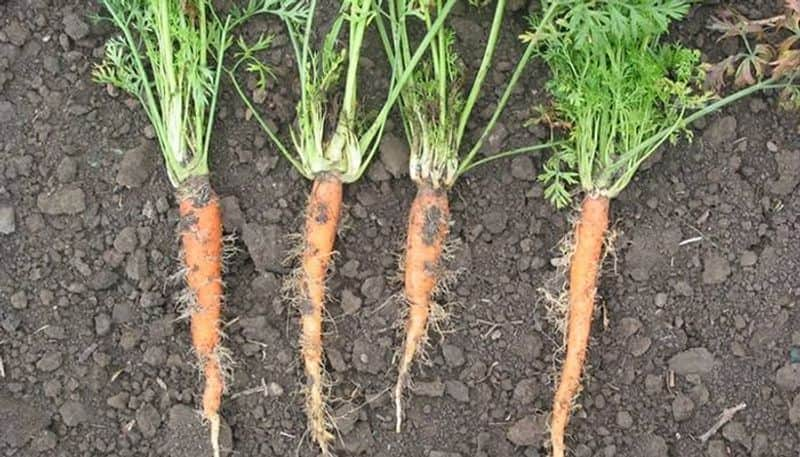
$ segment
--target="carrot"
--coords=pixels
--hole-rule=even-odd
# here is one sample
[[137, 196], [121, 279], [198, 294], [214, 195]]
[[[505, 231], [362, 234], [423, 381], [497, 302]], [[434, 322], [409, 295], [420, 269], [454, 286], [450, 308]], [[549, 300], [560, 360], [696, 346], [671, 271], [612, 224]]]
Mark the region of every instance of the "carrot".
[[152, 125], [167, 172], [179, 203], [180, 222], [179, 231], [187, 292], [192, 342], [205, 378], [202, 406], [203, 417], [209, 422], [214, 457], [219, 456], [220, 406], [225, 384], [221, 345], [220, 318], [223, 300], [222, 265], [223, 261], [222, 222], [219, 198], [209, 184], [209, 155], [225, 54], [233, 42], [230, 32], [245, 20], [259, 12], [256, 8], [235, 9], [231, 14], [217, 14], [211, 2], [166, 0], [142, 2], [101, 0], [106, 20], [118, 30], [118, 34], [105, 43], [105, 58], [92, 71], [94, 81], [115, 87], [138, 99]]
[[221, 209], [218, 196], [210, 187], [206, 176], [191, 179], [184, 183], [180, 199], [180, 235], [183, 251], [183, 262], [186, 270], [185, 281], [193, 301], [190, 307], [190, 322], [193, 347], [199, 358], [205, 379], [205, 385], [202, 399], [203, 417], [210, 422], [212, 445], [215, 457], [219, 455], [219, 410], [225, 383], [219, 353], [221, 336], [220, 331], [220, 319], [223, 293], [222, 272], [222, 256], [223, 250]]
[[[548, 65], [554, 83], [547, 86], [555, 115], [570, 131], [544, 164], [539, 180], [545, 184], [544, 196], [558, 208], [570, 206], [575, 195], [584, 194], [580, 217], [575, 226], [575, 244], [570, 267], [568, 304], [565, 334], [566, 353], [559, 383], [553, 400], [550, 435], [554, 457], [563, 457], [565, 453], [564, 437], [574, 397], [580, 388], [580, 380], [586, 356], [604, 240], [609, 221], [609, 205], [632, 181], [641, 165], [667, 141], [674, 143], [681, 137], [691, 138], [690, 124], [756, 91], [781, 87], [773, 77], [724, 97], [717, 97], [701, 88], [712, 73], [734, 68], [735, 58], [707, 72], [700, 60], [700, 52], [675, 43], [661, 42], [671, 23], [686, 16], [693, 3], [687, 0], [655, 0], [647, 2], [628, 2], [622, 15], [618, 2], [597, 2], [578, 12], [565, 3], [562, 13], [570, 17], [570, 21], [558, 21], [542, 39], [545, 45], [540, 54]], [[597, 27], [597, 18], [614, 18], [612, 27]], [[524, 36], [531, 39], [540, 35], [533, 33]]]
[[[538, 38], [531, 39], [527, 49], [518, 62], [489, 120], [472, 146], [461, 155], [461, 148], [467, 126], [492, 63], [506, 9], [506, 0], [498, 0], [479, 67], [467, 92], [463, 79], [466, 70], [453, 45], [452, 36], [447, 28], [435, 29], [432, 25], [447, 18], [449, 11], [443, 2], [433, 2], [429, 8], [416, 8], [416, 3], [408, 0], [388, 0], [387, 25], [378, 28], [390, 63], [395, 72], [411, 70], [415, 65], [407, 51], [414, 41], [410, 33], [412, 20], [421, 20], [429, 35], [433, 33], [433, 43], [422, 71], [412, 71], [400, 97], [400, 110], [409, 147], [409, 176], [417, 185], [418, 193], [410, 209], [405, 257], [405, 284], [404, 295], [408, 305], [404, 342], [399, 354], [398, 377], [393, 391], [396, 411], [396, 431], [400, 433], [403, 419], [402, 395], [409, 382], [411, 365], [415, 357], [424, 350], [434, 297], [442, 279], [441, 263], [444, 244], [449, 232], [450, 215], [447, 191], [454, 186], [460, 176], [480, 164], [518, 153], [553, 146], [545, 145], [502, 152], [479, 160], [475, 159], [503, 111], [524, 69], [537, 47]], [[558, 4], [556, 0], [547, 9], [541, 18], [543, 28], [549, 27]], [[382, 21], [383, 13], [376, 17]]]
[[564, 435], [569, 419], [573, 399], [579, 388], [589, 340], [599, 271], [606, 231], [609, 223], [609, 199], [602, 196], [587, 196], [582, 203], [581, 215], [575, 226], [575, 245], [571, 260], [568, 317], [568, 326], [566, 336], [566, 356], [563, 363], [559, 384], [554, 398], [551, 422], [551, 439], [553, 446], [553, 457], [561, 457], [565, 456]]
[[396, 411], [396, 431], [400, 433], [402, 421], [402, 397], [403, 391], [408, 382], [410, 367], [416, 355], [423, 350], [427, 336], [428, 320], [432, 300], [439, 278], [441, 260], [443, 249], [449, 230], [449, 204], [446, 190], [434, 188], [423, 182], [418, 185], [418, 191], [409, 212], [409, 217], [405, 258], [405, 288], [404, 293], [409, 307], [405, 330], [406, 337], [402, 350], [394, 394]]
[[306, 391], [306, 411], [309, 430], [313, 438], [319, 445], [324, 456], [329, 454], [328, 446], [333, 437], [328, 427], [325, 397], [323, 392], [324, 382], [322, 333], [322, 317], [325, 304], [325, 285], [328, 268], [333, 252], [334, 243], [339, 223], [342, 203], [342, 182], [335, 174], [323, 173], [315, 178], [307, 205], [305, 221], [304, 246], [301, 262], [300, 292], [301, 334], [300, 345], [307, 380]]

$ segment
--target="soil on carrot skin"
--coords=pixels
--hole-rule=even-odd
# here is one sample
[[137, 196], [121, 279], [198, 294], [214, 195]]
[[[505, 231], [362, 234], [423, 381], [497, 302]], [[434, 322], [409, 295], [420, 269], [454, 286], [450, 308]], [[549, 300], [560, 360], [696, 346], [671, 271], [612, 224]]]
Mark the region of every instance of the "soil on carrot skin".
[[[197, 410], [201, 388], [186, 322], [176, 320], [180, 283], [167, 279], [177, 270], [176, 204], [144, 115], [131, 98], [91, 83], [90, 71], [110, 30], [85, 18], [98, 7], [92, 1], [0, 1], [0, 357], [0, 455], [196, 456], [208, 452], [207, 435]], [[698, 124], [694, 144], [665, 149], [612, 206], [617, 251], [607, 259], [584, 390], [571, 423], [569, 444], [575, 456], [795, 456], [800, 443], [796, 422], [800, 414], [800, 365], [790, 363], [800, 344], [798, 260], [800, 256], [800, 145], [797, 140], [798, 117], [777, 111], [774, 95], [753, 97]], [[465, 241], [452, 266], [467, 271], [452, 289], [455, 300], [449, 331], [432, 339], [429, 365], [416, 367], [402, 435], [394, 434], [393, 406], [387, 390], [395, 381], [392, 355], [402, 342], [393, 325], [398, 319], [396, 271], [414, 185], [408, 180], [400, 122], [394, 119], [375, 163], [361, 182], [346, 187], [347, 217], [329, 287], [326, 354], [341, 455], [400, 456], [544, 456], [556, 350], [561, 338], [547, 323], [536, 289], [553, 278], [557, 241], [568, 229], [569, 212], [555, 213], [533, 179], [541, 158], [534, 156], [490, 164], [463, 178], [452, 191], [452, 236]], [[246, 115], [226, 81], [215, 131], [211, 182], [223, 200], [226, 228], [238, 236], [227, 270], [226, 345], [232, 351], [234, 377], [223, 403], [223, 446], [245, 456], [316, 455], [304, 439], [303, 376], [297, 353], [297, 313], [280, 294], [280, 284], [291, 269], [282, 263], [293, 243], [286, 236], [300, 230], [309, 183], [291, 169]], [[297, 90], [289, 40], [275, 21], [260, 19], [247, 26], [249, 36], [265, 31], [276, 33], [275, 48], [267, 54], [277, 76], [258, 104], [286, 141]], [[545, 139], [543, 127], [521, 128], [534, 102], [543, 101], [544, 69], [535, 63], [486, 149], [490, 152]], [[521, 49], [516, 39], [527, 3], [514, 4], [487, 84], [495, 97]], [[453, 21], [466, 62], [475, 66], [491, 13], [469, 10], [459, 4]], [[700, 7], [673, 35], [715, 57], [736, 48], [733, 42], [718, 43], [703, 29], [712, 7]], [[363, 56], [366, 106], [386, 93], [383, 57], [373, 36]], [[697, 441], [724, 409], [742, 403], [748, 405], [705, 444]], [[753, 17], [776, 13], [779, 1], [746, 2]], [[484, 123], [492, 106], [484, 101], [470, 125], [472, 131]]]

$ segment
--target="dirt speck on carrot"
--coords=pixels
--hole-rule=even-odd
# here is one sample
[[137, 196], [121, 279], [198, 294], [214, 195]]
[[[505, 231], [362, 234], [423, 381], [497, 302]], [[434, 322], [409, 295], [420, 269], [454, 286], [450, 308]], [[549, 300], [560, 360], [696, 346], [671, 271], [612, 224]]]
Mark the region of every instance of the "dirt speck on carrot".
[[425, 245], [429, 246], [435, 243], [439, 232], [439, 226], [442, 216], [442, 212], [440, 208], [436, 206], [428, 207], [425, 213], [425, 219], [422, 234]]
[[325, 225], [328, 221], [328, 207], [324, 202], [320, 202], [318, 207], [316, 209], [317, 213], [315, 219], [316, 223], [320, 225]]

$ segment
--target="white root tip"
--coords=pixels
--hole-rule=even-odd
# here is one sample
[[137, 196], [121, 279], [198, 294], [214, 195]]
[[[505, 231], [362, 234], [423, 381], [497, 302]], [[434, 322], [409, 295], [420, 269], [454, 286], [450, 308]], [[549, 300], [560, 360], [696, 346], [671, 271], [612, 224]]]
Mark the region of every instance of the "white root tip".
[[210, 431], [210, 436], [212, 449], [213, 453], [213, 457], [220, 457], [219, 435], [220, 433], [220, 418], [218, 414], [215, 414], [209, 417]]
[[403, 388], [403, 383], [404, 381], [401, 376], [396, 385], [394, 390], [394, 394], [396, 418], [396, 425], [395, 430], [397, 434], [401, 433], [402, 426], [403, 412], [402, 400]]

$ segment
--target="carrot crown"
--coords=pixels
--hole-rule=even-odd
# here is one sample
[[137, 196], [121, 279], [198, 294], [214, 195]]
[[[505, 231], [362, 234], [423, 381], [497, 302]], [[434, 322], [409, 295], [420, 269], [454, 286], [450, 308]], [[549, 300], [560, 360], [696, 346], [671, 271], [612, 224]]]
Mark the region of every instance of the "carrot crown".
[[191, 177], [208, 174], [208, 155], [213, 127], [224, 53], [231, 44], [230, 35], [232, 28], [258, 12], [274, 9], [278, 0], [252, 0], [244, 9], [236, 9], [222, 20], [216, 13], [209, 0], [100, 0], [107, 13], [107, 18], [121, 33], [106, 42], [104, 60], [94, 68], [93, 77], [96, 82], [112, 85], [137, 98], [143, 107], [155, 131], [167, 168], [171, 183], [177, 187]]
[[[311, 0], [302, 21], [298, 22], [296, 18], [279, 15], [285, 21], [295, 53], [300, 83], [300, 99], [297, 105], [297, 123], [291, 130], [293, 152], [279, 139], [276, 131], [260, 116], [253, 103], [245, 94], [235, 75], [237, 69], [243, 66], [248, 70], [263, 74], [267, 66], [255, 56], [269, 46], [263, 39], [251, 46], [240, 39], [238, 59], [229, 72], [235, 88], [263, 129], [279, 150], [304, 177], [311, 179], [322, 173], [336, 173], [343, 182], [353, 182], [359, 179], [374, 156], [390, 112], [410, 76], [414, 66], [421, 58], [443, 21], [436, 21], [413, 53], [409, 50], [410, 67], [400, 71], [393, 71], [388, 93], [376, 116], [367, 122], [359, 109], [358, 93], [360, 53], [366, 30], [380, 13], [374, 0], [344, 0], [320, 48], [315, 50], [311, 41], [317, 0]], [[343, 93], [335, 111], [332, 94], [341, 89]], [[449, 12], [456, 0], [448, 0], [442, 9]], [[337, 47], [346, 31], [347, 39], [344, 48]]]
[[[445, 26], [434, 32], [432, 24], [448, 15], [441, 0], [419, 3], [408, 0], [388, 0], [386, 13], [379, 18], [379, 30], [390, 63], [395, 72], [414, 70], [400, 97], [401, 115], [410, 148], [410, 175], [414, 181], [427, 183], [436, 188], [452, 186], [458, 177], [475, 166], [497, 158], [542, 148], [547, 146], [537, 146], [504, 152], [478, 161], [474, 160], [504, 109], [513, 90], [535, 47], [532, 42], [518, 62], [491, 118], [470, 150], [463, 157], [460, 152], [467, 125], [493, 59], [504, 16], [506, 0], [498, 0], [480, 65], [468, 93], [464, 91], [466, 78], [463, 63], [455, 50], [455, 33]], [[429, 33], [434, 33], [433, 42], [426, 59], [416, 68], [412, 67], [410, 54], [411, 40], [408, 30], [409, 17], [421, 21]], [[545, 14], [544, 23], [549, 24], [556, 7], [550, 7]]]

